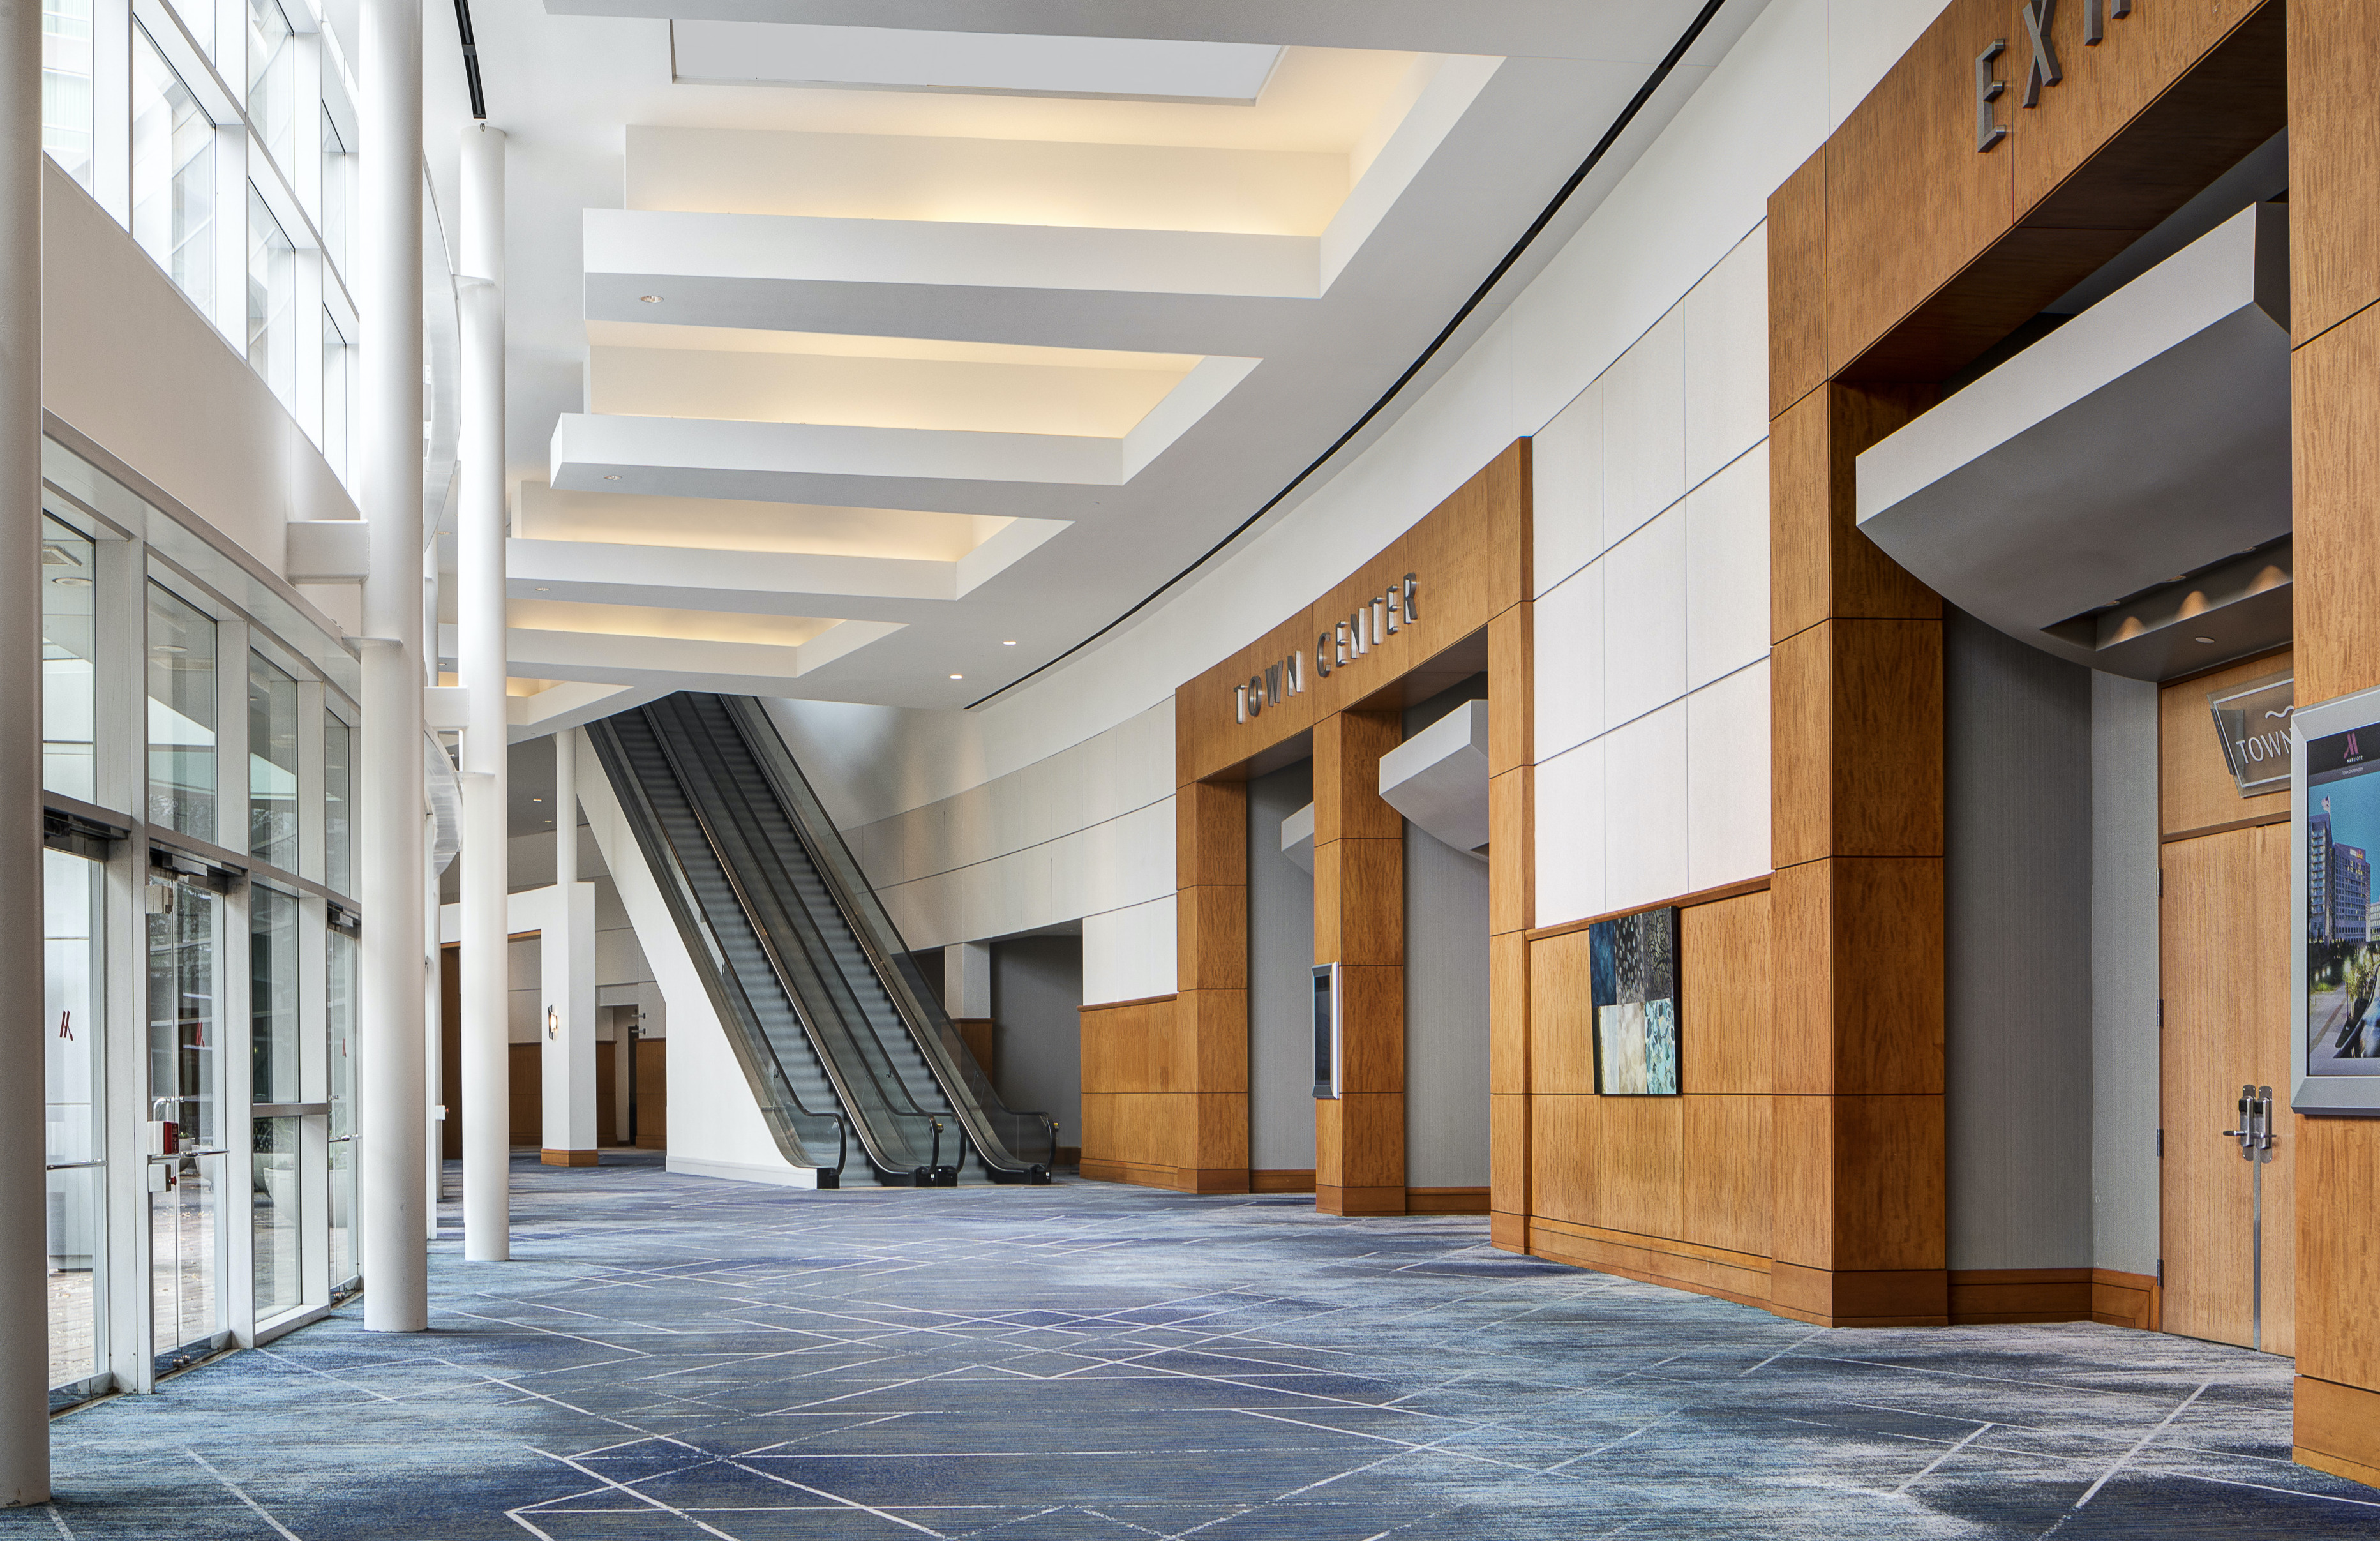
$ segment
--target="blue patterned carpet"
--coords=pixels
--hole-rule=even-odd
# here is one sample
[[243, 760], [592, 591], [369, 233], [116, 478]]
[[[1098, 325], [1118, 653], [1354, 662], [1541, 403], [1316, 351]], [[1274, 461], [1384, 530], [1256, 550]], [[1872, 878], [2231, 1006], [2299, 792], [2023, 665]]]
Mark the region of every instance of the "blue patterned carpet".
[[0, 1516], [0, 1535], [156, 1540], [510, 1537], [569, 1541], [995, 1536], [1017, 1541], [1435, 1537], [2370, 1537], [2380, 1535], [2380, 1493], [2289, 1464], [2287, 1361], [2099, 1326], [1820, 1332], [1743, 1307], [1492, 1252], [1478, 1219], [1333, 1220], [1300, 1198], [1195, 1197], [1102, 1185], [807, 1193], [667, 1175], [650, 1163], [574, 1170], [516, 1168], [516, 1262], [465, 1265], [451, 1239], [436, 1248], [432, 1334], [365, 1335], [355, 1311], [56, 1423], [57, 1503]]

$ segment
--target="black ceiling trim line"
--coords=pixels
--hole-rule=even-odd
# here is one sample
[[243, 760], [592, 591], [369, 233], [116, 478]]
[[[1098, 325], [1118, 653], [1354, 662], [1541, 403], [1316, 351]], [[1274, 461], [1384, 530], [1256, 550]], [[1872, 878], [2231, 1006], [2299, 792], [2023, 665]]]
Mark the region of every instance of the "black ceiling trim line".
[[985, 705], [1067, 660], [1124, 623], [1223, 552], [1307, 480], [1366, 428], [1439, 354], [1522, 257], [1630, 127], [1721, 9], [1726, 0], [1708, 0], [1588, 154], [1532, 224], [1420, 355], [1348, 430], [1249, 516], [1194, 561], [1100, 628], [1033, 670], [967, 705], [965, 710]]

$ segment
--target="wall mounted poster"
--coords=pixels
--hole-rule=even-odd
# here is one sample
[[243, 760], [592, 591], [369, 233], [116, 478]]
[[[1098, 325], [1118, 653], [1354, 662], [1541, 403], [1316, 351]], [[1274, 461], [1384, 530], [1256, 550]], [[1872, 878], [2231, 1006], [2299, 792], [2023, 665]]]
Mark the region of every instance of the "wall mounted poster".
[[1597, 1093], [1605, 1095], [1678, 1095], [1681, 1090], [1676, 970], [1678, 911], [1672, 905], [1593, 924], [1589, 932]]
[[[2296, 906], [2301, 917], [2302, 969], [2299, 982], [2302, 999], [2297, 1106], [2301, 1110], [2328, 1110], [2342, 1100], [2337, 1095], [2306, 1097], [2309, 1086], [2338, 1087], [2342, 1079], [2380, 1077], [2380, 916], [2373, 908], [2372, 859], [2380, 849], [2380, 723], [2360, 722], [2341, 732], [2308, 731], [2301, 748], [2300, 845], [2295, 863], [2301, 876]], [[2372, 703], [2364, 701], [2353, 717], [2370, 716]], [[2369, 1104], [2369, 1098], [2344, 1098], [2351, 1104]]]

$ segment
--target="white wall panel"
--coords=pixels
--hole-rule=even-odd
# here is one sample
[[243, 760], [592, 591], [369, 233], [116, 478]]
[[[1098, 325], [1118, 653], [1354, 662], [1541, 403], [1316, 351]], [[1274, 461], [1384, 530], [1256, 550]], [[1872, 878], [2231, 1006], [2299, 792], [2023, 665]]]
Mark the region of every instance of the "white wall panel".
[[1685, 509], [1679, 504], [1612, 548], [1597, 564], [1603, 570], [1604, 661], [1604, 716], [1612, 724], [1621, 724], [1684, 693], [1686, 678]]
[[[1678, 701], [1611, 731], [1603, 740], [1606, 791], [1605, 821], [1607, 876], [1605, 908], [1617, 909], [1656, 903], [1691, 890], [1687, 844], [1687, 728], [1685, 702]], [[1765, 742], [1757, 751], [1765, 762], [1767, 751]]]
[[1767, 450], [1764, 440], [1696, 489], [1686, 500], [1684, 557], [1687, 689], [1694, 689], [1766, 656], [1769, 649], [1770, 572]]
[[1674, 503], [1684, 491], [1684, 324], [1682, 311], [1673, 308], [1627, 350], [1604, 378], [1603, 532], [1606, 542], [1617, 541]]
[[1175, 898], [1170, 894], [1160, 900], [1084, 917], [1084, 1001], [1088, 1004], [1173, 994], [1177, 989]]
[[1688, 869], [1684, 891], [1692, 892], [1756, 877], [1770, 869], [1772, 824], [1770, 738], [1771, 699], [1769, 662], [1766, 658], [1696, 691], [1686, 699], [1686, 794]]
[[1602, 388], [1599, 382], [1587, 388], [1536, 435], [1533, 450], [1534, 583], [1539, 596], [1574, 575], [1602, 550]]
[[1607, 910], [1604, 741], [1598, 738], [1538, 765], [1536, 775], [1536, 923], [1540, 927], [1560, 924]]
[[1538, 755], [1549, 758], [1600, 734], [1606, 725], [1603, 685], [1605, 606], [1602, 599], [1606, 567], [1599, 562], [1576, 574], [1536, 601], [1534, 611], [1536, 743]]
[[1686, 485], [1695, 486], [1767, 436], [1768, 398], [1767, 241], [1764, 221], [1689, 293], [1684, 305], [1684, 462]]

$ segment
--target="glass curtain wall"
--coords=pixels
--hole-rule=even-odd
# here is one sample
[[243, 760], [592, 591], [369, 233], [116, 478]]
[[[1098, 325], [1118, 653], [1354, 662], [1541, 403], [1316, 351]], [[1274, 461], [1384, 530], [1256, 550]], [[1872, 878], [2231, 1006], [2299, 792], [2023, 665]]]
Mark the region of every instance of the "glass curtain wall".
[[45, 1156], [47, 1171], [49, 1384], [55, 1392], [89, 1390], [106, 1362], [104, 1333], [105, 1188], [104, 1015], [101, 1003], [105, 972], [105, 868], [100, 862], [58, 850], [44, 851], [45, 1008], [41, 1025], [45, 1045]]
[[78, 182], [88, 188], [91, 179], [93, 144], [92, 60], [92, 0], [43, 0], [42, 117], [43, 149]]
[[216, 126], [144, 31], [136, 24], [133, 35], [132, 90], [132, 235], [211, 322], [216, 314], [214, 241]]
[[302, 1101], [299, 990], [299, 900], [261, 881], [249, 889], [251, 1055], [251, 1147], [250, 1193], [255, 1317], [261, 1321], [285, 1313], [302, 1304], [302, 1212], [298, 1116], [265, 1107]]
[[193, 1361], [220, 1346], [229, 1323], [220, 1268], [225, 1253], [222, 1000], [224, 897], [200, 882], [156, 877], [147, 890], [148, 1084], [152, 1121], [160, 1126], [148, 1184], [152, 1258], [152, 1317], [158, 1366], [162, 1371]]
[[291, 241], [253, 183], [248, 191], [247, 358], [284, 405], [295, 405], [297, 386], [296, 298], [296, 255]]
[[356, 1172], [354, 1155], [354, 1089], [357, 1017], [356, 986], [358, 940], [352, 916], [334, 909], [326, 934], [327, 1135], [329, 1280], [334, 1294], [345, 1292], [357, 1281], [359, 1271], [353, 1222]]
[[211, 843], [217, 841], [216, 726], [218, 714], [215, 622], [160, 584], [149, 585], [148, 727], [149, 747], [148, 818], [152, 823]]
[[259, 654], [249, 654], [249, 854], [257, 859], [294, 873], [299, 868], [298, 734], [298, 686], [293, 676]]
[[296, 41], [294, 30], [276, 0], [247, 0], [247, 109], [251, 125], [273, 161], [285, 168], [295, 168], [292, 158], [296, 124]]
[[95, 542], [55, 517], [44, 516], [42, 551], [43, 788], [87, 802], [97, 802], [94, 758], [97, 678], [95, 671]]

